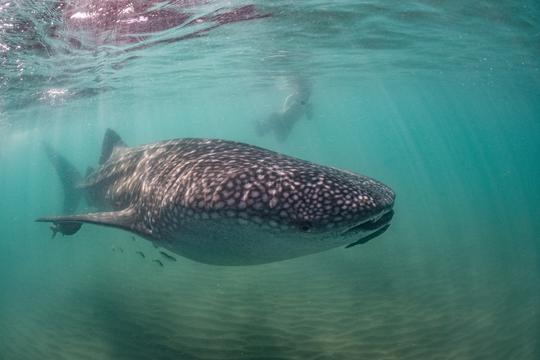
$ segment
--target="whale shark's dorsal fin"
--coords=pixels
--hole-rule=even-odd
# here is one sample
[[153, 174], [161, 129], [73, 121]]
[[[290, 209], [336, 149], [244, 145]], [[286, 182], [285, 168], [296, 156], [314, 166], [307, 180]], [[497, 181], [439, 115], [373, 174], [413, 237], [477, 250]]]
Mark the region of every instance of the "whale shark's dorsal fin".
[[49, 222], [54, 224], [53, 232], [59, 232], [65, 235], [73, 235], [79, 230], [80, 226], [76, 228], [76, 224], [86, 223], [122, 229], [136, 234], [146, 238], [151, 239], [152, 237], [151, 231], [140, 225], [136, 211], [132, 208], [127, 208], [120, 211], [91, 213], [75, 215], [51, 217], [44, 217], [36, 219], [37, 222]]
[[126, 144], [116, 132], [109, 128], [108, 128], [105, 133], [102, 145], [101, 158], [100, 156], [99, 164], [103, 164], [115, 154], [122, 151], [123, 149], [128, 148]]

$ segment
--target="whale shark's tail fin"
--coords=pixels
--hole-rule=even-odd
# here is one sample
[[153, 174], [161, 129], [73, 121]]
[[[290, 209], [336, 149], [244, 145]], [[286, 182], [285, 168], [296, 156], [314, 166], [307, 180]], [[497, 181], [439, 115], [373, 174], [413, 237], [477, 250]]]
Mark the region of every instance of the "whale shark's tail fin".
[[63, 214], [70, 214], [75, 212], [80, 201], [82, 193], [82, 189], [77, 188], [77, 184], [81, 182], [82, 177], [76, 168], [66, 159], [55, 151], [51, 146], [44, 144], [43, 146], [48, 157], [55, 169], [63, 186], [64, 196]]

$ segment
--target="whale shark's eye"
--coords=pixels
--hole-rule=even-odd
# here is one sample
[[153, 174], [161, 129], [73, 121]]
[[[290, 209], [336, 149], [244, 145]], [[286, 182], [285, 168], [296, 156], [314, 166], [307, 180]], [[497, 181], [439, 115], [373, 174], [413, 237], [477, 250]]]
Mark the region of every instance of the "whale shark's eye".
[[300, 230], [306, 232], [308, 232], [312, 227], [312, 223], [308, 221], [299, 221], [297, 225]]

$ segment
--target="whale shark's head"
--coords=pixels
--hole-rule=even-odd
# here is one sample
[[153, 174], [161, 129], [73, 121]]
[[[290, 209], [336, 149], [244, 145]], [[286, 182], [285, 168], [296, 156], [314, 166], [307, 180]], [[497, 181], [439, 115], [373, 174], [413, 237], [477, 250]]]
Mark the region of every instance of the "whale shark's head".
[[288, 229], [316, 236], [339, 238], [352, 238], [359, 241], [375, 233], [379, 234], [386, 230], [394, 214], [393, 209], [395, 194], [390, 188], [382, 183], [371, 178], [349, 172], [326, 167], [318, 167], [295, 172], [289, 181], [281, 181], [280, 191], [273, 190], [271, 184], [265, 191], [277, 193], [277, 197], [274, 201], [279, 209], [270, 213], [279, 215], [278, 223], [285, 225]]

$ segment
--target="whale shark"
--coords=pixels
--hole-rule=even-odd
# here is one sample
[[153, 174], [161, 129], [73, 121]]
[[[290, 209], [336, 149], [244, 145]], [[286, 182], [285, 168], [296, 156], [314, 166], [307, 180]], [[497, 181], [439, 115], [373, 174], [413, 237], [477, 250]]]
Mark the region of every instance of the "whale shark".
[[[99, 165], [96, 169], [89, 168], [84, 178], [69, 161], [49, 146], [45, 146], [46, 152], [61, 180], [65, 194], [63, 215], [39, 218], [35, 221], [52, 223], [53, 234], [75, 235], [85, 223], [121, 229], [138, 235], [171, 252], [198, 262], [216, 265], [257, 265], [290, 259], [321, 252], [341, 246], [350, 247], [365, 243], [387, 231], [394, 213], [395, 192], [379, 181], [366, 176], [307, 161], [252, 145], [227, 140], [190, 138], [175, 139], [129, 148], [117, 133], [108, 128], [104, 137]], [[83, 197], [96, 212], [75, 214], [79, 203]]]

